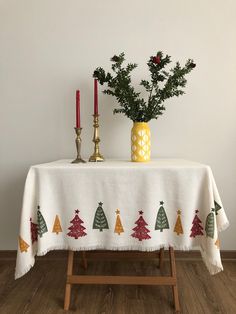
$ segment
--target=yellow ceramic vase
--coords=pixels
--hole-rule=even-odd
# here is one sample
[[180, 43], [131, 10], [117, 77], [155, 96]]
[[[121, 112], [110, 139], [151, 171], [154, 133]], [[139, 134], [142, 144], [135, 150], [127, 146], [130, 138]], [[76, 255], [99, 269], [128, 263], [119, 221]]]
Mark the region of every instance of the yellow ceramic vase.
[[135, 162], [146, 162], [150, 161], [151, 148], [150, 133], [150, 129], [148, 123], [144, 122], [134, 122], [133, 127], [131, 131], [131, 160]]

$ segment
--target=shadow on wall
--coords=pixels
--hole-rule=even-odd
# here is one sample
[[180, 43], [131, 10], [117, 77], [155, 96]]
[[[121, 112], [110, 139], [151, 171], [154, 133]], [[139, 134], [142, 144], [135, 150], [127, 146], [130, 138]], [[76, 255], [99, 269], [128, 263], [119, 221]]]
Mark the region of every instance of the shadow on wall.
[[[17, 247], [17, 243], [19, 228], [19, 224], [22, 202], [24, 186], [25, 179], [27, 174], [27, 168], [23, 171], [16, 173], [13, 170], [9, 171], [9, 169], [5, 169], [5, 171], [8, 170], [8, 176], [5, 175], [5, 181], [1, 183], [1, 187], [0, 210], [1, 208], [0, 217], [0, 239], [1, 237], [0, 246], [0, 250], [15, 250]], [[11, 236], [9, 239], [9, 229]]]
[[[24, 187], [25, 181], [29, 170], [31, 165], [27, 164], [21, 165], [15, 163], [14, 165], [8, 164], [5, 168], [1, 167], [1, 177], [6, 179], [2, 182], [1, 180], [0, 191], [0, 250], [13, 250], [17, 249], [18, 242], [18, 238], [20, 222], [20, 218], [22, 206]], [[35, 164], [38, 164], [51, 161], [49, 160], [42, 160], [31, 161]]]

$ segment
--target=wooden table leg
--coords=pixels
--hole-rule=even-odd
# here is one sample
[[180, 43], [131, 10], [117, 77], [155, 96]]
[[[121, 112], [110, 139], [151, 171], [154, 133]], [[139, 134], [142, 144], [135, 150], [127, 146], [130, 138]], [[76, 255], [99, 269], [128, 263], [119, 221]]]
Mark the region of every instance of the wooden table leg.
[[68, 282], [68, 276], [71, 276], [73, 271], [73, 267], [74, 251], [69, 251], [68, 254], [67, 274], [67, 280], [65, 292], [64, 306], [64, 310], [68, 310], [70, 305], [71, 291], [71, 283]]
[[86, 271], [87, 269], [87, 265], [88, 267], [86, 255], [86, 251], [82, 251], [82, 259], [83, 267]]
[[177, 281], [176, 270], [175, 259], [173, 247], [169, 247], [170, 264], [171, 272], [171, 276], [175, 279], [175, 283], [176, 284], [172, 285], [172, 289], [174, 301], [175, 310], [178, 314], [180, 311], [180, 307], [178, 294]]
[[[178, 295], [177, 282], [176, 269], [174, 251], [172, 247], [169, 247], [170, 264], [171, 272], [171, 276], [162, 276], [158, 277], [154, 276], [107, 276], [81, 275], [77, 276], [72, 274], [73, 272], [73, 264], [74, 252], [70, 250], [68, 256], [67, 275], [65, 295], [64, 306], [64, 310], [68, 310], [70, 305], [71, 291], [71, 284], [105, 284], [142, 285], [167, 285], [172, 286], [172, 290], [173, 294], [175, 310], [176, 312], [180, 313], [180, 307]], [[164, 252], [164, 248], [161, 248], [159, 254], [160, 261], [159, 263], [161, 269], [163, 265]], [[87, 268], [87, 263], [85, 251], [81, 253], [82, 255], [83, 264], [85, 269]]]
[[161, 273], [162, 271], [164, 259], [164, 248], [161, 248], [159, 251], [159, 266]]

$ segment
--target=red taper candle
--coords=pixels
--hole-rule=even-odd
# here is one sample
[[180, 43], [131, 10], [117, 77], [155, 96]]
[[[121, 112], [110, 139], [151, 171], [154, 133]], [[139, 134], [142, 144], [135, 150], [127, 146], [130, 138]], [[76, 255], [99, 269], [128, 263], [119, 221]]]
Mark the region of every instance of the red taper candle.
[[80, 128], [80, 92], [78, 89], [76, 92], [76, 128]]
[[98, 113], [98, 83], [97, 79], [94, 79], [94, 115], [97, 115]]

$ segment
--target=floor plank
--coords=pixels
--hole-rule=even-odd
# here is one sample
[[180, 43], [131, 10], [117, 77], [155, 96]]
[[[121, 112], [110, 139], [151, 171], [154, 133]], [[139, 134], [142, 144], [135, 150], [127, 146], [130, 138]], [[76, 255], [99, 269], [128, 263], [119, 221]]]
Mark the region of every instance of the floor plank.
[[[0, 260], [0, 313], [9, 314], [70, 314], [74, 313], [87, 314], [168, 314], [174, 312], [171, 288], [160, 286], [145, 286], [79, 285], [73, 286], [70, 311], [63, 311], [64, 292], [66, 275], [66, 260], [62, 259], [54, 260], [44, 260], [40, 258], [28, 274], [15, 281], [14, 276], [15, 260]], [[177, 271], [179, 294], [182, 313], [191, 314], [217, 314], [236, 314], [236, 261], [224, 261], [224, 271], [214, 276], [209, 274], [202, 261], [196, 260], [177, 260]], [[81, 267], [81, 263], [77, 258], [75, 271], [80, 274], [139, 275], [159, 275], [158, 261], [118, 261], [89, 261], [87, 272]], [[164, 272], [168, 274], [169, 262], [164, 262]]]

